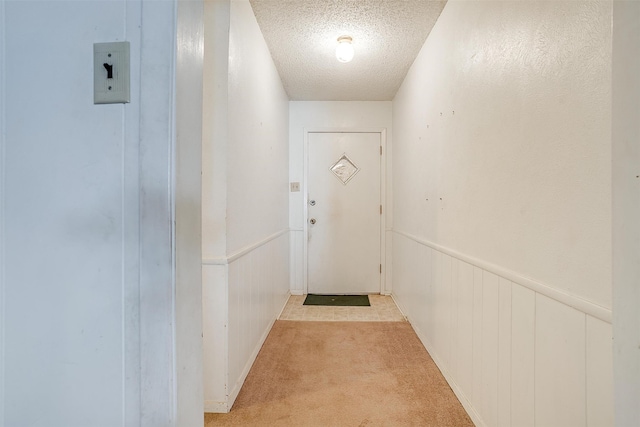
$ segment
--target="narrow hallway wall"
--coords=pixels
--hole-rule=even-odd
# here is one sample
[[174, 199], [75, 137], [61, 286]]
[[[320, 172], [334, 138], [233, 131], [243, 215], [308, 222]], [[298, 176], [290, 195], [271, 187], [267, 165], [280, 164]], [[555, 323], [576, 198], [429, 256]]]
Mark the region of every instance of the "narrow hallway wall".
[[394, 206], [393, 293], [478, 426], [528, 426], [609, 425], [613, 424], [611, 329], [611, 1], [550, 2], [471, 2], [450, 0], [393, 101], [394, 144]]
[[[182, 386], [176, 367], [174, 338], [184, 332], [174, 330], [175, 284], [173, 267], [172, 202], [175, 92], [176, 2], [140, 1], [92, 2], [62, 1], [0, 1], [0, 335], [0, 426], [156, 426], [176, 423], [175, 389]], [[130, 41], [131, 102], [127, 104], [93, 105], [93, 42]]]
[[205, 2], [205, 59], [203, 153], [203, 291], [205, 396], [205, 412], [225, 412], [230, 409], [255, 358], [272, 324], [286, 302], [289, 291], [288, 161], [288, 126], [289, 102], [249, 3], [244, 0], [213, 0]]
[[640, 425], [640, 328], [640, 3], [635, 1], [615, 1], [613, 7], [613, 92], [612, 96], [613, 180], [613, 298], [615, 401], [615, 420], [617, 426]]

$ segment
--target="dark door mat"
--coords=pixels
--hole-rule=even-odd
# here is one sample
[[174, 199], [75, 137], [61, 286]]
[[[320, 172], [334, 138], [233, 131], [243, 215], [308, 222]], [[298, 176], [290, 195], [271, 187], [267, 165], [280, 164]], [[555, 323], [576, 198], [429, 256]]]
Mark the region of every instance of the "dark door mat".
[[330, 306], [370, 306], [368, 295], [326, 295], [308, 294], [303, 305]]

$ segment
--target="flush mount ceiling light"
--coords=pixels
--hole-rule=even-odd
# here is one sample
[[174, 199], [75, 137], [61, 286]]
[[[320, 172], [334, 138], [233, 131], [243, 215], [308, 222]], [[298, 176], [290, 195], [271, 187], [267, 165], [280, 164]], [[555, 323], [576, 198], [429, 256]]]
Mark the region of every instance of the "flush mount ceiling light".
[[344, 63], [349, 62], [353, 59], [354, 55], [354, 49], [352, 43], [352, 37], [348, 36], [341, 36], [337, 39], [338, 45], [336, 49], [336, 56], [337, 60]]

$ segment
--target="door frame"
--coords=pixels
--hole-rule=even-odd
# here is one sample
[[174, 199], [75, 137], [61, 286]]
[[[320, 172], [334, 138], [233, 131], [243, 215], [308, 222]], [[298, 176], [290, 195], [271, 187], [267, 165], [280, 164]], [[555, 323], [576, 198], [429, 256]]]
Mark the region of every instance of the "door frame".
[[304, 222], [303, 229], [304, 242], [303, 247], [303, 290], [304, 294], [308, 294], [308, 239], [309, 235], [308, 210], [308, 182], [309, 160], [308, 156], [309, 152], [309, 135], [315, 133], [376, 133], [380, 134], [380, 143], [382, 147], [382, 153], [380, 157], [380, 202], [383, 207], [380, 224], [380, 261], [381, 265], [380, 284], [380, 294], [384, 294], [386, 287], [386, 239], [387, 195], [386, 183], [387, 141], [386, 128], [377, 127], [375, 128], [362, 127], [352, 128], [314, 128], [304, 128], [303, 156], [304, 160], [303, 165], [303, 199], [302, 197]]

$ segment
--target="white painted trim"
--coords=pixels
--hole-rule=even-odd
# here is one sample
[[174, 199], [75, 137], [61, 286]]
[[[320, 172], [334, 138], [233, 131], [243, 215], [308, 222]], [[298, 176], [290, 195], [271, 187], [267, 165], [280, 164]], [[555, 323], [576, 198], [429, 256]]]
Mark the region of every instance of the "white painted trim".
[[309, 197], [308, 190], [308, 170], [309, 166], [308, 153], [309, 152], [308, 145], [308, 138], [310, 129], [304, 128], [303, 151], [303, 195], [302, 199], [303, 209], [303, 284], [302, 294], [308, 294], [308, 216], [309, 218], [308, 209], [308, 201]]
[[[486, 425], [469, 400], [462, 390], [449, 373], [445, 365], [439, 358], [435, 352], [433, 347], [426, 337], [426, 335], [413, 323], [411, 318], [405, 316], [432, 359], [438, 367], [456, 396], [473, 422], [478, 427], [486, 427]], [[394, 301], [404, 316], [404, 311], [400, 303], [394, 298]]]
[[582, 298], [554, 288], [518, 274], [510, 270], [503, 268], [482, 260], [469, 256], [456, 251], [398, 230], [392, 230], [397, 234], [463, 261], [523, 286], [535, 292], [550, 298], [610, 324], [612, 323], [612, 310]]
[[387, 170], [386, 166], [387, 162], [387, 137], [386, 128], [383, 128], [380, 133], [380, 144], [382, 148], [382, 152], [380, 156], [380, 203], [382, 207], [380, 226], [380, 294], [384, 295], [386, 291], [386, 277], [387, 271], [386, 248], [386, 220], [388, 207], [387, 198], [387, 190], [386, 186], [387, 180]]
[[6, 51], [5, 41], [6, 37], [5, 32], [6, 27], [5, 16], [5, 2], [1, 0], [0, 5], [0, 415], [0, 427], [4, 427], [5, 423], [4, 417], [5, 411], [5, 299], [5, 287], [6, 283], [5, 278], [5, 215], [5, 172], [6, 170], [5, 163], [6, 129], [5, 106], [6, 86], [5, 77]]
[[[140, 166], [141, 108], [123, 108], [124, 131], [124, 146], [122, 152], [123, 175], [121, 208], [123, 224], [121, 237], [123, 242], [122, 289], [122, 318], [123, 332], [122, 355], [124, 368], [122, 373], [123, 391], [123, 426], [140, 426], [142, 417], [141, 401], [142, 397], [141, 345], [140, 286], [141, 263], [140, 254], [141, 248], [140, 231], [141, 218], [140, 213], [142, 196], [140, 182], [142, 172]], [[132, 56], [141, 58], [142, 18], [142, 2], [126, 2], [126, 22], [125, 39], [130, 42]], [[130, 62], [131, 105], [141, 105], [141, 74], [142, 60]]]
[[268, 243], [289, 232], [291, 230], [287, 228], [280, 231], [269, 236], [264, 239], [257, 242], [251, 245], [245, 247], [233, 254], [225, 258], [220, 257], [218, 258], [202, 258], [202, 265], [227, 265], [246, 255], [251, 252]]
[[175, 33], [177, 41], [172, 64], [175, 68], [174, 115], [173, 178], [174, 258], [175, 289], [174, 300], [174, 334], [176, 380], [175, 384], [176, 426], [182, 426], [202, 424], [204, 387], [203, 359], [202, 270], [200, 261], [202, 256], [202, 164], [204, 25], [204, 0], [176, 1]]
[[139, 227], [140, 259], [139, 293], [140, 297], [140, 361], [140, 384], [141, 398], [140, 423], [141, 427], [174, 426], [176, 422], [175, 315], [175, 264], [173, 216], [175, 200], [173, 189], [174, 176], [175, 112], [175, 51], [167, 47], [176, 44], [176, 1], [160, 2], [144, 0], [141, 11], [141, 22], [145, 23], [141, 29], [139, 66], [141, 75], [139, 91], [139, 149], [140, 223]]
[[302, 294], [308, 294], [308, 198], [308, 181], [309, 161], [308, 159], [309, 133], [380, 133], [380, 142], [383, 152], [380, 158], [380, 202], [383, 206], [383, 214], [381, 215], [380, 230], [380, 262], [382, 266], [382, 271], [380, 275], [380, 295], [384, 294], [386, 287], [386, 219], [388, 206], [386, 202], [386, 198], [387, 190], [386, 186], [387, 180], [386, 172], [387, 152], [387, 129], [383, 127], [370, 128], [366, 127], [342, 128], [321, 127], [317, 128], [304, 128], [303, 157], [303, 213], [304, 223], [303, 230], [304, 234], [303, 255], [303, 289]]
[[202, 265], [227, 265], [230, 263], [229, 262], [228, 258], [203, 258], [202, 263]]
[[230, 269], [228, 265], [224, 265], [224, 282], [223, 289], [224, 295], [223, 318], [225, 323], [224, 328], [224, 378], [225, 382], [224, 387], [225, 393], [227, 397], [225, 404], [226, 408], [225, 413], [231, 410], [231, 405], [228, 399], [229, 385], [230, 365], [229, 324], [230, 320], [229, 295]]
[[177, 15], [178, 1], [174, 1], [173, 22], [173, 32], [176, 42], [172, 51], [170, 65], [171, 80], [173, 87], [170, 95], [170, 103], [172, 111], [169, 127], [170, 133], [169, 177], [170, 181], [169, 195], [171, 240], [171, 281], [172, 293], [171, 297], [172, 301], [171, 307], [172, 351], [172, 377], [173, 381], [172, 386], [172, 417], [173, 421], [177, 427], [180, 416], [178, 408], [178, 390], [182, 388], [182, 384], [178, 385], [179, 379], [179, 372], [177, 360], [178, 344], [178, 332], [176, 326], [179, 321], [177, 313], [177, 307], [178, 303], [177, 296], [177, 268], [176, 227], [176, 189], [177, 171], [176, 167], [177, 155], [177, 113], [176, 93], [177, 87], [177, 49], [182, 48], [178, 45], [180, 42], [177, 27], [178, 26]]
[[392, 293], [390, 295], [396, 306], [401, 313], [404, 318], [404, 319], [408, 321], [408, 319], [402, 306]]

